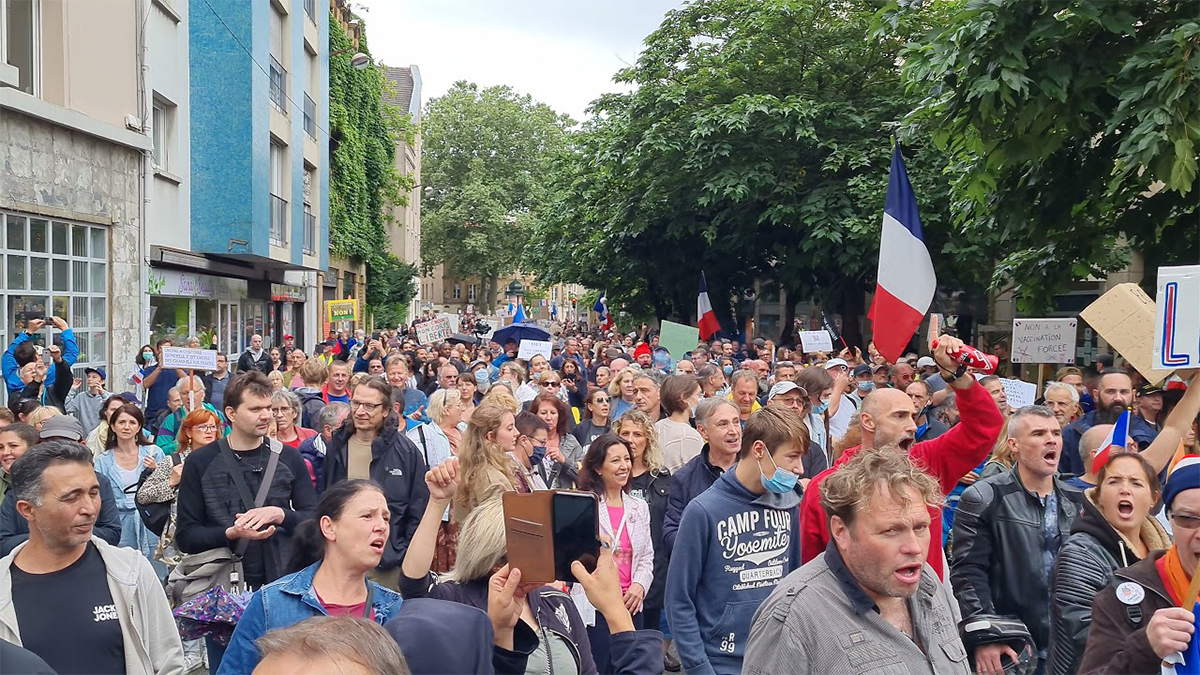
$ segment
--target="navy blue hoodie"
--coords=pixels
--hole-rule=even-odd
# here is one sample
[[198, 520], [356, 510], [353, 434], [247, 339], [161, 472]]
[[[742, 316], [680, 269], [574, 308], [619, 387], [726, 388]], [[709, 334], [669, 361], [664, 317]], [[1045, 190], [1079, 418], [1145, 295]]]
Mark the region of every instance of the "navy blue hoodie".
[[742, 661], [754, 614], [781, 579], [801, 565], [798, 531], [799, 492], [753, 494], [738, 481], [732, 468], [684, 508], [667, 576], [665, 610], [684, 670], [689, 674], [735, 674], [742, 673]]

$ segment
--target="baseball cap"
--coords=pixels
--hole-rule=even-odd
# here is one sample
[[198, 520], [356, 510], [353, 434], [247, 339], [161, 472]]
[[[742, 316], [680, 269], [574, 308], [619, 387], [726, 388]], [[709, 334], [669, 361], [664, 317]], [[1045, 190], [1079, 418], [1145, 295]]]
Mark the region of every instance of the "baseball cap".
[[877, 372], [880, 370], [888, 368], [888, 366], [886, 363], [882, 364], [874, 363], [870, 365], [870, 372], [873, 373]]
[[752, 344], [757, 347], [761, 347], [765, 346], [765, 339], [761, 338], [753, 338]]
[[794, 390], [802, 390], [804, 389], [795, 383], [795, 382], [788, 380], [775, 383], [770, 390], [768, 396], [768, 401], [776, 397], [790, 392]]
[[1194, 489], [1200, 485], [1200, 457], [1194, 456], [1189, 456], [1180, 460], [1170, 474], [1164, 486], [1162, 500], [1166, 509], [1170, 512], [1173, 501], [1180, 493], [1189, 489]]
[[46, 419], [40, 432], [40, 439], [45, 440], [60, 438], [72, 440], [78, 442], [82, 441], [84, 437], [83, 429], [79, 421], [72, 416], [66, 415], [57, 415]]
[[294, 339], [294, 336], [291, 334], [285, 334], [283, 337], [284, 340], [290, 339]]
[[937, 367], [937, 363], [932, 357], [928, 356], [921, 356], [917, 361], [917, 368], [930, 367]]
[[853, 369], [853, 376], [858, 377], [864, 375], [870, 374], [871, 370], [869, 366], [865, 364], [860, 364]]
[[1159, 394], [1163, 393], [1163, 389], [1157, 385], [1148, 383], [1141, 386], [1138, 391], [1139, 395], [1145, 396], [1146, 395]]
[[849, 368], [848, 363], [844, 359], [840, 358], [833, 358], [825, 363], [824, 368], [828, 369], [836, 367]]
[[107, 379], [105, 370], [103, 368], [95, 367], [89, 367], [84, 370], [85, 375], [89, 373], [95, 373], [103, 380]]

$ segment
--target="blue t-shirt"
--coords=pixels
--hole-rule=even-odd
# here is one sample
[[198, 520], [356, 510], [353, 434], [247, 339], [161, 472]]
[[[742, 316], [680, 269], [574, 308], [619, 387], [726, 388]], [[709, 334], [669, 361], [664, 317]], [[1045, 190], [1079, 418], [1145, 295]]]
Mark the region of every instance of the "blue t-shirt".
[[[166, 369], [161, 373], [147, 392], [146, 409], [147, 420], [155, 420], [158, 414], [167, 407], [168, 391], [177, 384], [179, 377], [175, 369]], [[143, 381], [161, 367], [157, 364], [142, 369]]]

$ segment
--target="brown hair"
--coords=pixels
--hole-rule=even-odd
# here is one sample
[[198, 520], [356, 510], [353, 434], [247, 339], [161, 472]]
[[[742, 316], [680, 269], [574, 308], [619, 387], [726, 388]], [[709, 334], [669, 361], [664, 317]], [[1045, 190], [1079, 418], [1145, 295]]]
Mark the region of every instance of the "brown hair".
[[558, 422], [554, 430], [560, 438], [566, 435], [568, 426], [568, 416], [571, 414], [567, 404], [560, 399], [555, 394], [542, 392], [530, 403], [529, 412], [537, 415], [542, 405], [545, 404], [553, 405], [556, 409], [558, 413]]
[[696, 376], [688, 375], [672, 375], [665, 378], [660, 388], [660, 403], [668, 414], [673, 414], [687, 409], [686, 398], [701, 386]]
[[747, 458], [754, 441], [762, 441], [765, 445], [768, 453], [773, 455], [777, 449], [786, 444], [794, 444], [806, 455], [810, 445], [809, 431], [800, 415], [794, 410], [785, 406], [774, 405], [763, 408], [754, 413], [746, 423], [742, 436], [739, 458]]
[[[582, 460], [578, 475], [580, 487], [601, 496], [605, 494], [605, 487], [600, 472], [600, 468], [607, 460], [608, 449], [615, 445], [620, 445], [628, 452], [631, 465], [633, 452], [631, 444], [612, 432], [607, 432], [594, 439], [588, 448]], [[621, 490], [629, 494], [631, 487], [631, 482], [627, 481]]]
[[1110, 467], [1117, 459], [1129, 459], [1137, 462], [1145, 473], [1147, 483], [1156, 499], [1162, 493], [1162, 487], [1158, 476], [1153, 466], [1150, 462], [1137, 452], [1126, 451], [1111, 454], [1108, 461], [1097, 471], [1096, 496], [1099, 497]]
[[140, 432], [145, 429], [145, 417], [141, 410], [135, 405], [131, 403], [125, 403], [113, 411], [108, 418], [109, 430], [105, 446], [107, 450], [116, 447], [118, 440], [114, 428], [115, 422], [122, 414], [126, 414], [134, 418], [138, 423], [139, 427], [139, 431], [135, 436], [135, 443], [139, 445], [151, 445], [155, 443]]
[[298, 368], [297, 373], [300, 377], [303, 383], [307, 385], [320, 385], [326, 381], [328, 374], [328, 368], [319, 358], [311, 358], [307, 360]]
[[270, 399], [273, 393], [273, 389], [266, 375], [256, 370], [252, 370], [234, 377], [226, 389], [223, 401], [224, 408], [238, 409], [247, 395], [252, 395]]
[[836, 515], [848, 526], [852, 524], [861, 507], [866, 505], [875, 495], [886, 489], [889, 495], [907, 507], [910, 502], [903, 488], [911, 488], [916, 491], [923, 502], [933, 508], [941, 507], [943, 500], [939, 486], [935, 479], [914, 464], [906, 453], [892, 445], [879, 449], [863, 449], [834, 472], [827, 476], [821, 486], [820, 503], [829, 521]]

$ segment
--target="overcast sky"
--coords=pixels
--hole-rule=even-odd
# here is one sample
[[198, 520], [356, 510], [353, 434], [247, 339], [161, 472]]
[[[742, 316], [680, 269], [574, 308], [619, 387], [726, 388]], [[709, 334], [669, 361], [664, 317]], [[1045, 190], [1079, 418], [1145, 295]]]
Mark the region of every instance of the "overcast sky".
[[667, 10], [684, 4], [680, 0], [360, 0], [356, 3], [364, 8], [367, 36], [373, 56], [391, 66], [418, 65], [423, 80], [422, 105], [445, 92], [456, 80], [468, 80], [483, 86], [506, 84], [582, 121], [586, 106], [602, 93], [619, 89], [610, 79], [617, 70], [636, 61], [644, 37], [657, 28]]

